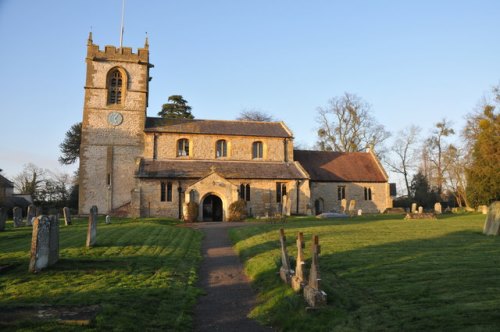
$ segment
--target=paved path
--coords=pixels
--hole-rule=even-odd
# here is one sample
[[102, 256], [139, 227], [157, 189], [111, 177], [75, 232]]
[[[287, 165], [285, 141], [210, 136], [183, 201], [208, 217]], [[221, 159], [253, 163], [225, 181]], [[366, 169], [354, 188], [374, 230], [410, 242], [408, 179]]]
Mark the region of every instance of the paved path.
[[245, 226], [245, 223], [221, 223], [212, 222], [208, 223], [196, 223], [191, 226], [204, 232], [204, 238], [202, 242], [202, 250], [203, 260], [200, 267], [199, 278], [199, 286], [207, 293], [199, 298], [195, 311], [195, 331], [232, 331], [245, 332], [274, 331], [270, 328], [261, 326], [255, 321], [246, 317], [256, 304], [256, 299], [247, 277], [243, 271], [243, 266], [233, 248], [228, 235], [228, 228]]

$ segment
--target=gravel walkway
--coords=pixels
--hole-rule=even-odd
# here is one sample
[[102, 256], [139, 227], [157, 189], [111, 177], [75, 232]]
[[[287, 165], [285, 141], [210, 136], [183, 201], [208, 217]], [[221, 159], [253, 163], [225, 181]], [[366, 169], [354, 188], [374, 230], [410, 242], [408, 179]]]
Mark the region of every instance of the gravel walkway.
[[203, 260], [200, 267], [200, 275], [199, 285], [207, 294], [200, 297], [195, 310], [195, 331], [232, 331], [245, 332], [274, 331], [270, 328], [262, 326], [247, 316], [257, 302], [249, 281], [243, 270], [243, 266], [233, 248], [228, 235], [228, 229], [232, 227], [243, 227], [245, 223], [204, 222], [206, 223], [193, 223], [191, 227], [202, 230], [205, 236], [202, 242], [202, 250]]

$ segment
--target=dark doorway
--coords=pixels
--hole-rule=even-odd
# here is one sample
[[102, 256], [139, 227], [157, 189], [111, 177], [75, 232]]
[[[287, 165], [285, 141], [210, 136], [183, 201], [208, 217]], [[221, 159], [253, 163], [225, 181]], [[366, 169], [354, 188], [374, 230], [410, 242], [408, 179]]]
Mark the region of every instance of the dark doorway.
[[222, 201], [218, 196], [214, 195], [210, 195], [206, 197], [205, 198], [203, 202], [203, 221], [222, 221], [223, 217], [223, 210]]
[[318, 215], [322, 213], [323, 213], [324, 205], [323, 199], [322, 198], [318, 198], [320, 199], [315, 200], [315, 214]]

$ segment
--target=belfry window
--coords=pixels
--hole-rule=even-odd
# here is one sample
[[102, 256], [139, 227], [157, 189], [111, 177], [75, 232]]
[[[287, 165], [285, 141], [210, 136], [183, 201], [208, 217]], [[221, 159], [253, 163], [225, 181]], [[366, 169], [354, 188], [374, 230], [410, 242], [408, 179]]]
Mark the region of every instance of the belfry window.
[[122, 96], [123, 84], [124, 80], [122, 74], [119, 69], [115, 69], [109, 73], [108, 80], [108, 104], [122, 104]]
[[220, 158], [227, 157], [227, 142], [224, 140], [218, 140], [216, 143], [216, 158]]
[[182, 139], [178, 140], [177, 156], [189, 156], [189, 140], [187, 139]]

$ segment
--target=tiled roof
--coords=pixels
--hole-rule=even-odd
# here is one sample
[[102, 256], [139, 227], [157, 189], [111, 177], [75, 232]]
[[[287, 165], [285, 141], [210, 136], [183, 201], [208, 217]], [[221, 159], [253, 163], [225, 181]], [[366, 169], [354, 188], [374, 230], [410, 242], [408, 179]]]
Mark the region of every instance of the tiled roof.
[[268, 122], [246, 121], [203, 120], [171, 119], [149, 117], [146, 119], [145, 132], [152, 132], [185, 133], [205, 134], [226, 135], [252, 136], [273, 137], [279, 137], [286, 138], [293, 137], [291, 133], [282, 122]]
[[299, 162], [304, 169], [309, 173], [311, 180], [316, 181], [351, 182], [385, 182], [388, 180], [371, 153], [359, 152], [351, 152], [349, 153], [339, 152], [294, 150], [294, 160]]
[[273, 162], [250, 162], [228, 161], [209, 161], [187, 160], [142, 160], [137, 175], [138, 178], [201, 178], [207, 176], [214, 169], [216, 173], [227, 179], [304, 179], [305, 175], [300, 170], [295, 163]]
[[12, 182], [6, 178], [4, 176], [0, 175], [0, 186], [5, 187], [14, 187], [14, 186], [13, 182]]

